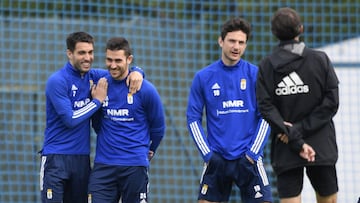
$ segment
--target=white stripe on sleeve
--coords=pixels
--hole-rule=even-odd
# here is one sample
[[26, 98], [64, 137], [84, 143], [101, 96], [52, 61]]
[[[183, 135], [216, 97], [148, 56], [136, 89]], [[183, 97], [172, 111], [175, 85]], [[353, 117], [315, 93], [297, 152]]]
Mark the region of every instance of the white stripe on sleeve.
[[94, 102], [90, 102], [89, 104], [82, 108], [73, 112], [73, 116], [72, 117], [73, 119], [78, 118], [86, 114], [95, 108], [96, 108], [96, 104]]
[[251, 148], [251, 151], [256, 154], [259, 153], [260, 148], [266, 137], [266, 134], [268, 130], [269, 126], [269, 125], [263, 118], [262, 120], [259, 129], [259, 130], [253, 145]]
[[203, 138], [197, 122], [195, 121], [191, 123], [190, 122], [190, 126], [191, 132], [193, 135], [195, 141], [201, 152], [204, 156], [210, 152], [210, 150]]

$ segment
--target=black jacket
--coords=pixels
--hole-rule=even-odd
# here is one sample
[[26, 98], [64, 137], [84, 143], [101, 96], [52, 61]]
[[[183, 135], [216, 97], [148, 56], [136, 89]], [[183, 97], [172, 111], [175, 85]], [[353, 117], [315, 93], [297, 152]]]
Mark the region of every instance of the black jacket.
[[[323, 52], [308, 48], [301, 42], [292, 41], [288, 42], [281, 42], [279, 46], [274, 49], [272, 53], [260, 62], [256, 90], [256, 92], [259, 109], [264, 119], [268, 121], [272, 128], [271, 153], [271, 160], [274, 171], [278, 174], [286, 170], [300, 166], [311, 165], [333, 165], [337, 162], [338, 154], [334, 124], [332, 120], [338, 109], [339, 104], [338, 85], [338, 80], [333, 67], [327, 55]], [[314, 163], [309, 163], [298, 155], [300, 151], [303, 143], [307, 143], [315, 149], [316, 154]], [[277, 133], [286, 133], [289, 137], [289, 144], [285, 144], [278, 139]], [[285, 121], [291, 122], [294, 127], [287, 127], [282, 123]]]

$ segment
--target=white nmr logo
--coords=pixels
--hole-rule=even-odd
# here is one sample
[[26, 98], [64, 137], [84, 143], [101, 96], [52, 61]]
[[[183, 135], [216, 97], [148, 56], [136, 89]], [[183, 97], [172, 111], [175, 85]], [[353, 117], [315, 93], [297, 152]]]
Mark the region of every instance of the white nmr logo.
[[303, 82], [296, 72], [293, 72], [288, 75], [289, 76], [284, 77], [280, 83], [278, 84], [278, 88], [275, 89], [275, 94], [279, 96], [284, 95], [290, 95], [304, 93], [308, 93], [309, 91], [309, 86], [304, 84]]
[[86, 100], [76, 101], [74, 103], [74, 107], [81, 108], [87, 105], [90, 101], [90, 99], [88, 98], [84, 99]]
[[127, 109], [107, 109], [107, 115], [114, 116], [129, 116], [129, 110]]
[[244, 104], [243, 100], [231, 100], [227, 101], [224, 101], [222, 102], [223, 106], [223, 108], [240, 107], [243, 107], [244, 105]]

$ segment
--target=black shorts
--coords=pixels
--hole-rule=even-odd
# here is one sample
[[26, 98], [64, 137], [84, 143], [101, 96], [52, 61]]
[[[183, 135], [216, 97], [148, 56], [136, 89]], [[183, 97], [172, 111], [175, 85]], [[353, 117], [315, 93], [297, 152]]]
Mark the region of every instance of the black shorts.
[[213, 153], [208, 165], [205, 164], [203, 175], [202, 177], [198, 199], [201, 200], [205, 200], [215, 202], [228, 202], [233, 183], [235, 183], [240, 189], [242, 202], [257, 203], [266, 201], [268, 202], [272, 202], [271, 186], [270, 185], [261, 159], [253, 165], [244, 155], [238, 159], [234, 160], [227, 160], [223, 158], [217, 153]]
[[60, 202], [67, 203], [71, 203], [75, 202], [80, 203], [87, 203], [87, 194], [88, 180], [90, 172], [90, 159], [89, 155], [68, 155], [50, 154], [52, 155], [42, 156], [40, 171], [40, 182], [41, 198], [43, 203]]
[[102, 203], [119, 202], [120, 197], [123, 203], [134, 203], [147, 202], [148, 186], [148, 172], [147, 167], [143, 166], [118, 166], [95, 163], [89, 179], [89, 193], [88, 197], [90, 202], [98, 203]]
[[[328, 196], [337, 192], [338, 190], [338, 185], [336, 169], [334, 165], [332, 166], [306, 166], [306, 173], [314, 190], [321, 196]], [[280, 199], [281, 198], [288, 198], [298, 196], [301, 192], [303, 187], [304, 171], [304, 167], [300, 167], [293, 169], [289, 170], [282, 173], [277, 176], [277, 186]]]

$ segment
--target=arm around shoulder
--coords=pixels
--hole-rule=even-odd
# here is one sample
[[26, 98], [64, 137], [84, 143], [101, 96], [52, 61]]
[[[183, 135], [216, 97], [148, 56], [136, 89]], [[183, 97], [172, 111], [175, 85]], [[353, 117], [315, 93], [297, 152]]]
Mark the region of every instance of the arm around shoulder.
[[132, 94], [134, 94], [141, 89], [142, 84], [144, 77], [145, 79], [145, 74], [143, 70], [139, 67], [137, 66], [133, 66], [135, 67], [131, 67], [130, 70], [129, 76], [127, 77], [126, 82], [127, 86], [129, 86], [129, 92]]

